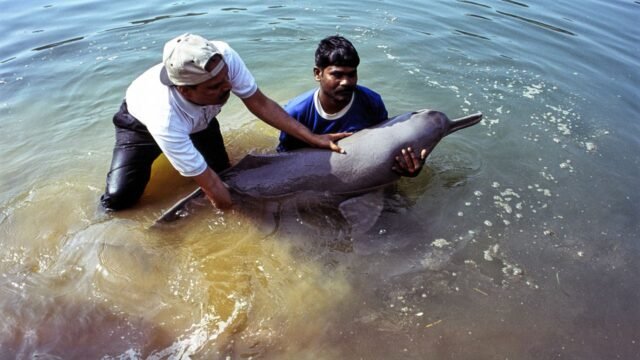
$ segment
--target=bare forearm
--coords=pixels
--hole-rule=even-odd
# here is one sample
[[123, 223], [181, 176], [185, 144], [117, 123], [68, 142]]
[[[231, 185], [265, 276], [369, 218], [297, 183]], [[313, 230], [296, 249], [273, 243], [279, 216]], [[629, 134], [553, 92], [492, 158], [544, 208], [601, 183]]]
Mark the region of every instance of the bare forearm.
[[253, 114], [268, 124], [301, 140], [310, 143], [313, 141], [314, 134], [306, 127], [289, 116], [289, 114], [279, 105], [274, 101], [261, 94], [260, 93], [259, 104], [255, 106], [248, 107]]
[[201, 174], [193, 178], [202, 189], [214, 206], [220, 209], [226, 209], [232, 207], [232, 202], [230, 194], [224, 183], [212, 169], [208, 168]]

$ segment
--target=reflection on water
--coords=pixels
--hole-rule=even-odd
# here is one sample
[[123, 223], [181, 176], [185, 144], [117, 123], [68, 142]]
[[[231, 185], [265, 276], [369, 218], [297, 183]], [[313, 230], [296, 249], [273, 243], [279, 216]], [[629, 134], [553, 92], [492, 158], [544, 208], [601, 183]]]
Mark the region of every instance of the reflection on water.
[[[242, 8], [203, 2], [138, 4], [84, 1], [66, 4], [5, 3], [6, 36], [0, 39], [0, 128], [2, 132], [0, 182], [0, 358], [213, 359], [392, 359], [509, 358], [522, 359], [577, 358], [582, 359], [635, 358], [640, 351], [637, 274], [640, 270], [637, 215], [640, 211], [636, 182], [640, 175], [637, 112], [636, 2], [584, 2], [579, 10], [565, 2], [488, 1], [408, 2], [262, 4], [248, 1]], [[252, 69], [263, 91], [280, 102], [312, 87], [313, 49], [321, 36], [339, 32], [352, 39], [361, 54], [360, 83], [381, 93], [392, 115], [421, 108], [438, 108], [453, 118], [481, 110], [485, 116], [482, 124], [446, 138], [430, 156], [425, 169], [416, 179], [404, 179], [384, 191], [384, 208], [370, 228], [354, 230], [328, 197], [298, 197], [277, 203], [244, 203], [223, 214], [204, 203], [176, 224], [158, 229], [149, 227], [162, 211], [193, 189], [193, 183], [178, 176], [162, 158], [153, 167], [152, 181], [138, 208], [117, 214], [106, 214], [97, 206], [111, 154], [113, 131], [110, 121], [130, 80], [159, 59], [163, 42], [187, 30], [229, 40]], [[269, 153], [275, 147], [277, 132], [254, 120], [236, 99], [232, 99], [219, 117], [233, 163], [248, 153]]]

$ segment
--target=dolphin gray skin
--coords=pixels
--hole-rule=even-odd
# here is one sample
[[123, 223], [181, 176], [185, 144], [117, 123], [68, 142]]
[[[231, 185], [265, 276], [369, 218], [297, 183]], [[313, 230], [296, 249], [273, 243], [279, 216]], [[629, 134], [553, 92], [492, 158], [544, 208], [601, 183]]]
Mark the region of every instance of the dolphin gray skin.
[[[381, 187], [398, 180], [400, 176], [391, 169], [397, 156], [403, 148], [411, 147], [416, 150], [425, 149], [430, 152], [442, 138], [458, 130], [477, 124], [482, 119], [482, 114], [478, 113], [451, 121], [443, 112], [431, 110], [421, 110], [391, 118], [373, 127], [365, 129], [339, 141], [339, 145], [345, 150], [347, 154], [340, 154], [323, 149], [308, 148], [270, 155], [248, 155], [234, 166], [218, 174], [229, 187], [234, 201], [245, 195], [254, 198], [275, 199], [303, 192], [314, 192], [356, 196]], [[203, 196], [200, 188], [180, 201], [160, 217], [155, 223], [167, 223], [179, 218], [181, 211], [191, 200]]]

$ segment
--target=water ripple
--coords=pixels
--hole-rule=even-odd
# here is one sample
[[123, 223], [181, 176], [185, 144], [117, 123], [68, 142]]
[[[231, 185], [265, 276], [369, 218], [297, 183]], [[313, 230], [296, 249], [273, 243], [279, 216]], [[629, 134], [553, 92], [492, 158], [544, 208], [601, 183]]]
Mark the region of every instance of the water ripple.
[[195, 16], [205, 15], [208, 13], [204, 12], [199, 12], [201, 13], [188, 13], [181, 15], [163, 15], [154, 17], [154, 18], [138, 20], [130, 22], [130, 23], [135, 25], [142, 24], [147, 24], [152, 23], [156, 21], [161, 20], [172, 18], [188, 17]]
[[162, 16], [157, 16], [153, 18], [140, 20], [132, 21], [131, 24], [147, 24], [152, 23], [156, 21], [171, 18], [171, 16], [169, 15], [160, 15]]
[[505, 2], [520, 6], [528, 8], [529, 6], [526, 4], [511, 0], [502, 0]]
[[76, 37], [74, 38], [61, 41], [45, 45], [32, 49], [32, 51], [39, 51], [55, 47], [73, 42], [75, 42], [84, 39], [84, 36], [79, 36], [81, 37]]
[[497, 10], [496, 12], [500, 14], [520, 20], [543, 28], [572, 36], [577, 36], [574, 33], [564, 29], [548, 24], [535, 20], [524, 17], [517, 15]]
[[478, 18], [484, 20], [492, 21], [492, 19], [490, 19], [490, 18], [475, 14], [466, 14], [466, 16]]
[[490, 39], [484, 36], [473, 33], [466, 31], [456, 29], [455, 31], [460, 34], [469, 36], [482, 39], [485, 40], [490, 40]]
[[467, 0], [459, 0], [459, 2], [469, 4], [486, 8], [490, 8], [492, 7], [484, 4], [483, 4]]

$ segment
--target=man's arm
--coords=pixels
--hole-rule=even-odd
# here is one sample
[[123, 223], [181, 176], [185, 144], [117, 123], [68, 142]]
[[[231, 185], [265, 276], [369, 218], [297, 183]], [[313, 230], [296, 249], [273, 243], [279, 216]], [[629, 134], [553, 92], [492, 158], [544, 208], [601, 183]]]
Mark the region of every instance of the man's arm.
[[227, 187], [219, 177], [211, 168], [208, 167], [202, 174], [193, 177], [196, 182], [203, 190], [206, 195], [216, 208], [223, 210], [232, 207], [232, 201], [231, 196]]
[[306, 127], [298, 122], [286, 113], [283, 108], [274, 101], [267, 97], [258, 89], [254, 94], [247, 98], [242, 99], [248, 109], [256, 116], [270, 125], [295, 137], [315, 147], [331, 149], [333, 151], [342, 153], [344, 151], [334, 142], [352, 134], [345, 132], [339, 133], [318, 135], [313, 133]]

